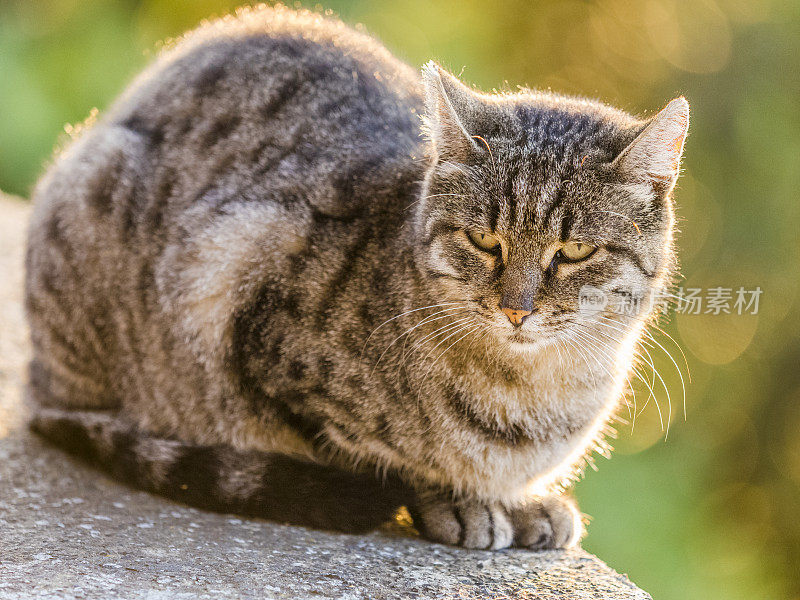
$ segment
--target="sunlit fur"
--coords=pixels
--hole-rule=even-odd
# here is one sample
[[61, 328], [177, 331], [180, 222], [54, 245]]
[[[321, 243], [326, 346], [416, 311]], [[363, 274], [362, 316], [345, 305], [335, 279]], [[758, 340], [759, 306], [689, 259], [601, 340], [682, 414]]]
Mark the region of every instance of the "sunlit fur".
[[[674, 269], [671, 197], [688, 122], [687, 102], [679, 98], [651, 120], [640, 120], [597, 102], [535, 91], [489, 96], [466, 86], [432, 62], [418, 75], [370, 38], [318, 14], [260, 7], [205, 26], [164, 53], [98, 121], [58, 156], [37, 187], [27, 260], [27, 304], [34, 346], [29, 396], [42, 410], [33, 421], [37, 431], [148, 489], [204, 506], [341, 529], [370, 522], [364, 503], [375, 497], [376, 520], [396, 503], [407, 503], [418, 527], [432, 539], [475, 547], [563, 547], [580, 537], [579, 514], [569, 499], [555, 494], [602, 439], [624, 391], [642, 329], [654, 311], [646, 302], [627, 315], [611, 309], [625, 298], [665, 288]], [[585, 261], [553, 263], [560, 246], [571, 239], [598, 247]], [[581, 310], [578, 301], [584, 285], [603, 291], [610, 304], [600, 312]], [[489, 232], [502, 242], [496, 252], [476, 247], [468, 233]], [[500, 304], [532, 312], [516, 329]], [[370, 492], [354, 492], [367, 474], [377, 475]], [[377, 496], [398, 493], [381, 504]]]

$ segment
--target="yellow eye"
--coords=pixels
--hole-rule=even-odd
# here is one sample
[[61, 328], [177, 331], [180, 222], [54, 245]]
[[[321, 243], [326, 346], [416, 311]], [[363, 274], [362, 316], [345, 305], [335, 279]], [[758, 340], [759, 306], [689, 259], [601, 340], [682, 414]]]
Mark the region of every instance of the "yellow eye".
[[561, 248], [561, 252], [566, 259], [570, 261], [580, 261], [585, 259], [592, 255], [596, 249], [596, 246], [595, 246], [581, 242], [573, 241], [569, 241]]
[[488, 233], [472, 232], [468, 232], [470, 240], [479, 248], [485, 251], [493, 251], [500, 247], [500, 240], [495, 236]]

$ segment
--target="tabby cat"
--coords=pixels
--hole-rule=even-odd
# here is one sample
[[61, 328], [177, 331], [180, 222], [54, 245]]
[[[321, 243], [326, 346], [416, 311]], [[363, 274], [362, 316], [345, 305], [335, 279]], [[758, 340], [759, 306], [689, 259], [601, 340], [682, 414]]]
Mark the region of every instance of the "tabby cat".
[[[559, 548], [577, 543], [583, 530], [580, 512], [562, 490], [603, 437], [621, 399], [636, 343], [655, 311], [644, 302], [634, 311], [613, 310], [623, 298], [665, 289], [674, 271], [672, 194], [688, 124], [688, 104], [680, 97], [647, 121], [594, 101], [535, 91], [487, 95], [470, 88], [431, 61], [419, 76], [372, 39], [320, 14], [262, 7], [206, 24], [165, 51], [102, 117], [59, 154], [36, 188], [27, 259], [26, 301], [34, 348], [29, 385], [34, 431], [132, 484], [199, 507], [347, 531], [369, 530], [406, 505], [417, 529], [429, 539], [476, 548]], [[584, 311], [578, 298], [587, 286], [609, 299], [604, 309]]]

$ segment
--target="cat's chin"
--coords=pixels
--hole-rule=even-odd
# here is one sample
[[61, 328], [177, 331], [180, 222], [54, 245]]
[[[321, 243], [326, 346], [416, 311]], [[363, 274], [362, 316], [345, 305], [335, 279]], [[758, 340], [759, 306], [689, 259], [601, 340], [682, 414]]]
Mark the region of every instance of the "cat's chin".
[[521, 354], [535, 354], [552, 347], [558, 343], [558, 338], [557, 334], [546, 332], [515, 331], [511, 332], [507, 331], [502, 334], [506, 342], [506, 348], [511, 352]]
[[533, 333], [518, 331], [514, 331], [507, 334], [506, 338], [509, 343], [510, 350], [521, 352], [528, 352], [538, 350], [552, 343], [552, 339], [550, 337]]

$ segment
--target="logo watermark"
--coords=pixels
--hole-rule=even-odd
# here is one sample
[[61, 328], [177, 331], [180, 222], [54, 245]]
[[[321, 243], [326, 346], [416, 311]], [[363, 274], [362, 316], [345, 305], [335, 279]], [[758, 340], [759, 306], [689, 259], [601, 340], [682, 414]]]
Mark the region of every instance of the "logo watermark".
[[748, 289], [741, 286], [737, 289], [722, 287], [700, 288], [678, 288], [672, 292], [657, 290], [646, 292], [618, 288], [610, 292], [588, 285], [582, 287], [579, 293], [579, 312], [590, 315], [606, 311], [629, 315], [638, 315], [645, 311], [655, 310], [665, 312], [670, 308], [677, 314], [697, 315], [701, 314], [712, 315], [734, 314], [741, 315], [757, 315], [763, 290], [759, 287]]

